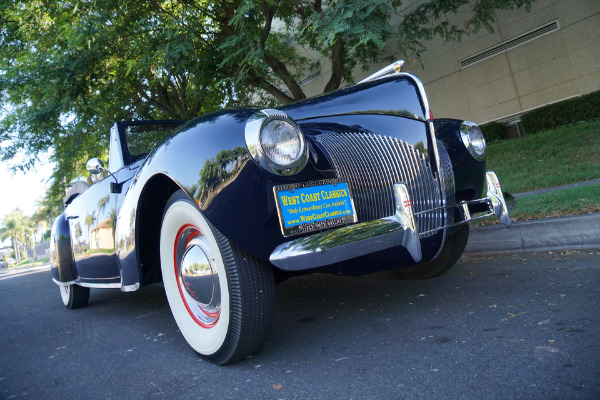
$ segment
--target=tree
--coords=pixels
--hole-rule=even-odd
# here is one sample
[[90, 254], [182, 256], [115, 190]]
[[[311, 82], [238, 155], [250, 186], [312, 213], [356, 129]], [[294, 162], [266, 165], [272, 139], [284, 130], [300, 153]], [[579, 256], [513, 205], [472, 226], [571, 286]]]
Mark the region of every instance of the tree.
[[14, 252], [17, 263], [21, 263], [21, 255], [19, 247], [19, 243], [25, 243], [25, 235], [28, 228], [28, 220], [20, 209], [16, 209], [3, 219], [0, 229], [0, 239], [4, 240], [10, 238], [12, 242]]
[[[490, 30], [495, 10], [529, 6], [533, 0], [423, 0], [409, 12], [398, 15], [402, 2], [398, 0], [153, 0], [146, 1], [96, 0], [61, 1], [35, 0], [25, 2], [16, 0], [0, 3], [0, 104], [4, 104], [0, 126], [0, 142], [7, 140], [10, 144], [1, 148], [2, 160], [8, 160], [23, 152], [27, 160], [18, 166], [23, 169], [31, 168], [40, 153], [52, 149], [56, 168], [46, 202], [53, 207], [60, 206], [66, 183], [83, 171], [87, 158], [106, 155], [109, 128], [116, 120], [163, 118], [186, 119], [218, 108], [235, 100], [286, 103], [306, 98], [300, 82], [313, 67], [301, 49], [317, 51], [333, 69], [323, 91], [335, 90], [344, 82], [352, 82], [352, 70], [358, 66], [366, 68], [381, 57], [390, 38], [398, 37], [397, 55], [423, 52], [426, 40], [438, 35], [449, 41], [485, 27]], [[467, 21], [461, 25], [449, 22], [445, 16], [469, 10]]]

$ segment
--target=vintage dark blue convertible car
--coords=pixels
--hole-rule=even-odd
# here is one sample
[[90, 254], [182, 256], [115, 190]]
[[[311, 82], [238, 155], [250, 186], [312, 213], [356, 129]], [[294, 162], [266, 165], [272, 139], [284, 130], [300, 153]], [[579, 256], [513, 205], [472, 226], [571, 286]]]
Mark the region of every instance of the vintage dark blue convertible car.
[[485, 170], [485, 141], [477, 125], [465, 121], [433, 118], [422, 84], [414, 75], [402, 72], [400, 61], [354, 86], [277, 109], [236, 109], [209, 114], [184, 123], [176, 121], [120, 122], [111, 129], [108, 167], [97, 159], [88, 161], [88, 172], [107, 176], [91, 186], [79, 182], [65, 198], [66, 211], [56, 219], [52, 232], [52, 275], [68, 308], [82, 307], [88, 303], [89, 288], [115, 288], [132, 292], [144, 285], [163, 282], [173, 315], [185, 339], [196, 352], [218, 365], [237, 360], [255, 352], [268, 335], [275, 309], [275, 283], [301, 273], [322, 272], [357, 275], [388, 269], [401, 278], [428, 278], [444, 273], [458, 260], [466, 245], [470, 220], [493, 213], [509, 228], [511, 219], [496, 175]]

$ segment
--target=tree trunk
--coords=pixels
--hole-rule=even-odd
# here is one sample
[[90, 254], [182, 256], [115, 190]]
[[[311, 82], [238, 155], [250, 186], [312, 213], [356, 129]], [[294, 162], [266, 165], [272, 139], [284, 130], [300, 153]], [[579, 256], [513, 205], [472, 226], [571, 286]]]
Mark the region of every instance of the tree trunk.
[[15, 259], [17, 263], [20, 263], [20, 254], [19, 250], [17, 237], [16, 234], [13, 234], [12, 240]]
[[340, 86], [342, 78], [342, 58], [344, 57], [345, 47], [345, 42], [340, 38], [338, 38], [332, 47], [332, 74], [330, 79], [326, 85], [324, 89], [324, 93], [337, 89]]

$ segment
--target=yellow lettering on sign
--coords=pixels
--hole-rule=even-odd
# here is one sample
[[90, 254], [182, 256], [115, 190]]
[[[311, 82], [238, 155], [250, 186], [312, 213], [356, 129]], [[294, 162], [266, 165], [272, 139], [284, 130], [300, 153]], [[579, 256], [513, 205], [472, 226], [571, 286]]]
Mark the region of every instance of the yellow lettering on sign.
[[284, 206], [289, 206], [299, 204], [300, 200], [300, 196], [286, 196], [282, 195], [280, 198]]
[[331, 190], [327, 192], [325, 191], [321, 191], [321, 197], [324, 199], [333, 199], [347, 196], [347, 192], [346, 189], [339, 189], [337, 190]]
[[318, 201], [320, 200], [320, 196], [319, 193], [311, 193], [307, 194], [302, 194], [301, 197], [302, 202], [305, 203], [309, 202]]

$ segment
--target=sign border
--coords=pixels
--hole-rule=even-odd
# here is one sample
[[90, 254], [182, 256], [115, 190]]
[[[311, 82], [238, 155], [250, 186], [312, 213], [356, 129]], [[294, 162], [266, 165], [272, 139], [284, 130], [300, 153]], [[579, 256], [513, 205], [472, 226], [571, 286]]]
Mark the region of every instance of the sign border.
[[[274, 186], [273, 189], [280, 227], [283, 236], [288, 237], [344, 225], [357, 222], [357, 215], [351, 190], [347, 180], [340, 178], [332, 178], [321, 180], [278, 185]], [[286, 228], [284, 222], [283, 214], [280, 205], [278, 193], [281, 191], [289, 191], [293, 192], [298, 189], [327, 185], [331, 184], [335, 186], [339, 183], [343, 183], [347, 184], [348, 196], [351, 204], [352, 214], [344, 216], [305, 223]]]

